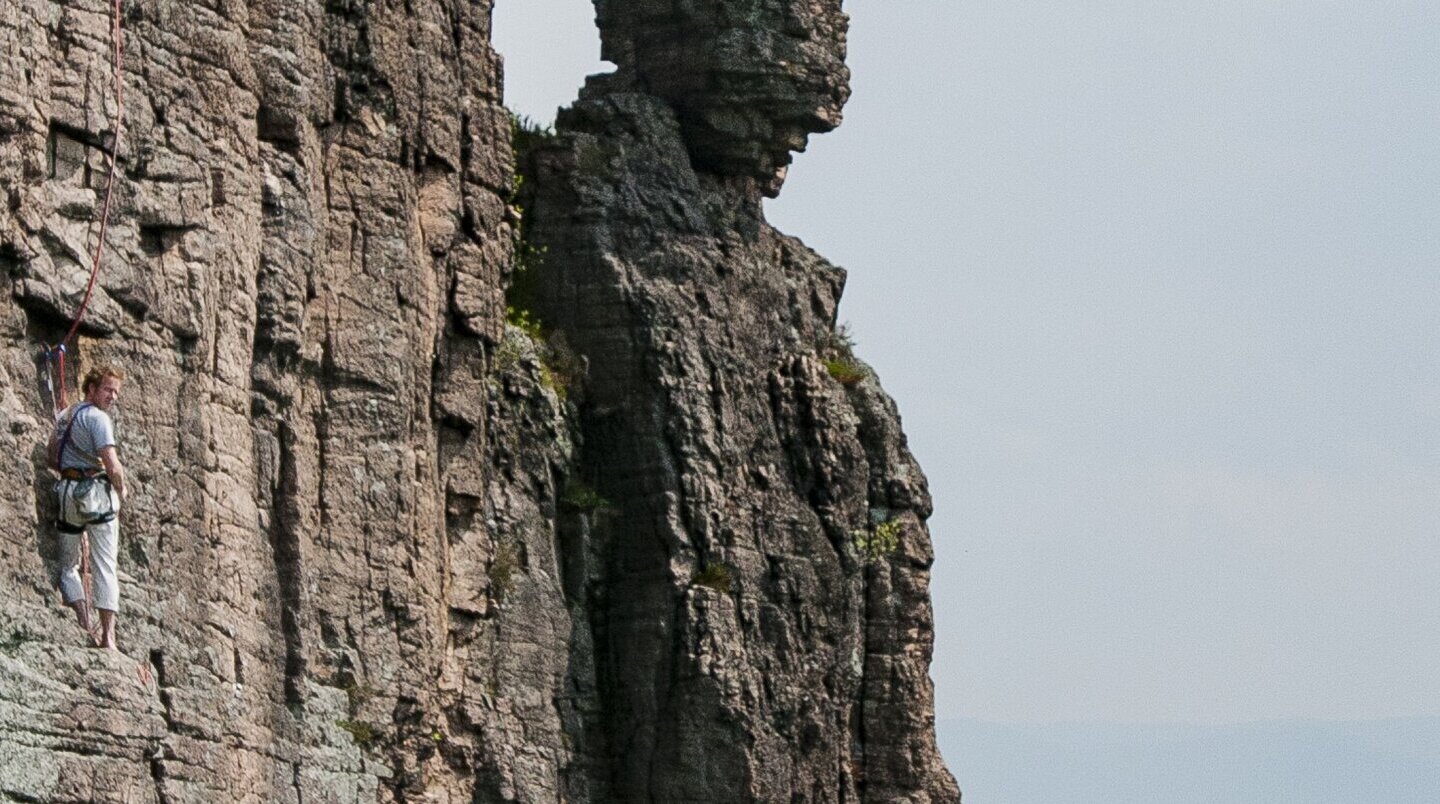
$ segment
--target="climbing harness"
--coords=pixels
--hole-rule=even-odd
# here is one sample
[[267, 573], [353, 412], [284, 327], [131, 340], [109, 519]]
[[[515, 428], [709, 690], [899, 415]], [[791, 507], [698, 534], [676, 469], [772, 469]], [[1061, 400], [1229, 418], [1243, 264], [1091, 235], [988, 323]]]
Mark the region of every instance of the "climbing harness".
[[[51, 398], [52, 410], [56, 415], [68, 408], [65, 362], [66, 347], [78, 330], [90, 301], [100, 268], [105, 244], [115, 176], [121, 145], [121, 137], [124, 118], [122, 0], [113, 0], [112, 10], [113, 74], [115, 105], [115, 116], [112, 122], [113, 136], [112, 146], [108, 154], [109, 164], [99, 223], [98, 236], [91, 270], [83, 298], [73, 317], [72, 323], [66, 335], [54, 346], [45, 346], [41, 353], [45, 363], [46, 386]], [[51, 371], [51, 363], [55, 364], [55, 377]]]
[[[91, 404], [85, 401], [69, 412], [69, 418], [52, 459], [52, 464], [61, 473], [60, 491], [57, 495], [59, 507], [54, 525], [60, 533], [79, 536], [79, 564], [83, 597], [69, 603], [82, 602], [88, 608], [93, 595], [93, 575], [90, 564], [90, 547], [87, 526], [115, 518], [112, 504], [108, 515], [102, 518], [89, 516], [84, 511], [97, 507], [92, 503], [86, 506], [80, 505], [80, 497], [91, 501], [97, 492], [104, 494], [106, 505], [110, 503], [108, 478], [101, 487], [96, 482], [96, 478], [81, 470], [63, 468], [63, 458], [79, 416]], [[86, 524], [72, 524], [71, 512], [84, 520]], [[91, 628], [90, 637], [96, 636]]]
[[[61, 494], [61, 512], [56, 524], [61, 532], [82, 533], [89, 524], [101, 524], [114, 519], [116, 515], [115, 506], [110, 494], [110, 480], [103, 470], [71, 468], [63, 468], [63, 458], [77, 420], [85, 409], [92, 407], [92, 403], [86, 402], [76, 406], [57, 447], [54, 463], [60, 470], [64, 490]], [[77, 447], [78, 452], [85, 453]]]

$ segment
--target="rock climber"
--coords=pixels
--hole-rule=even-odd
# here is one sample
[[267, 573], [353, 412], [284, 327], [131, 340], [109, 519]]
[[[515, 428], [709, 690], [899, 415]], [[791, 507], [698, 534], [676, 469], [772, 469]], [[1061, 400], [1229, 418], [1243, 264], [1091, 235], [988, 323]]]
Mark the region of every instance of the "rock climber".
[[[49, 445], [52, 467], [62, 474], [55, 487], [59, 505], [56, 527], [60, 532], [60, 585], [65, 604], [74, 610], [79, 623], [97, 647], [116, 651], [115, 622], [119, 594], [117, 576], [118, 514], [127, 495], [125, 472], [119, 458], [111, 411], [119, 397], [125, 375], [117, 367], [106, 365], [88, 370], [81, 383], [84, 401], [68, 409], [59, 417]], [[88, 599], [81, 577], [82, 535], [89, 531], [89, 567], [93, 582], [93, 600]], [[93, 609], [99, 612], [98, 632], [92, 617]]]

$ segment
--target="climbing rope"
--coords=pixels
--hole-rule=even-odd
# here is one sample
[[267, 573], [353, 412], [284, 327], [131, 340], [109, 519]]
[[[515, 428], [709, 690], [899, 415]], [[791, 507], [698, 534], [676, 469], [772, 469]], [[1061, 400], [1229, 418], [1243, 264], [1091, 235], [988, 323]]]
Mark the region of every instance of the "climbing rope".
[[[115, 115], [112, 121], [113, 140], [108, 155], [109, 163], [99, 222], [99, 227], [91, 271], [82, 300], [73, 316], [71, 325], [65, 336], [53, 346], [45, 346], [42, 355], [45, 365], [45, 382], [51, 398], [52, 410], [58, 422], [59, 416], [69, 408], [65, 367], [66, 346], [76, 334], [87, 310], [101, 266], [106, 239], [124, 118], [122, 0], [113, 0], [111, 11], [111, 32], [113, 47], [113, 78], [115, 105]], [[94, 638], [98, 615], [89, 604], [93, 597], [93, 580], [90, 568], [90, 548], [88, 533], [81, 533], [79, 562], [84, 599], [91, 618], [91, 637]], [[55, 456], [58, 465], [63, 455]], [[52, 362], [55, 368], [52, 374]]]
[[[76, 334], [89, 304], [100, 269], [106, 238], [115, 176], [121, 144], [121, 136], [124, 119], [122, 0], [113, 0], [111, 32], [113, 45], [113, 77], [115, 104], [115, 115], [112, 121], [113, 141], [108, 155], [109, 161], [106, 183], [101, 210], [98, 235], [90, 274], [82, 300], [73, 317], [72, 323], [66, 335], [55, 345], [45, 347], [43, 354], [46, 366], [46, 381], [54, 411], [58, 413], [68, 408], [68, 401], [65, 368], [66, 345]], [[58, 377], [58, 385], [53, 381], [50, 366], [53, 361]]]

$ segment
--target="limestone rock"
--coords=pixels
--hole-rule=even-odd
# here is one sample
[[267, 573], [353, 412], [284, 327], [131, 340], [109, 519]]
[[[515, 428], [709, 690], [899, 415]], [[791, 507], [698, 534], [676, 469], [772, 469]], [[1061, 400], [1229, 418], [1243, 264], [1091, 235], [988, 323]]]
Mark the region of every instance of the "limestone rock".
[[[107, 3], [99, 0], [12, 0], [0, 6], [0, 266], [11, 292], [0, 304], [0, 446], [18, 458], [0, 471], [0, 799], [60, 801], [953, 801], [959, 797], [935, 750], [929, 680], [928, 497], [889, 401], [872, 378], [843, 386], [825, 369], [844, 274], [761, 220], [758, 200], [807, 133], [834, 126], [844, 99], [843, 16], [832, 0], [674, 3], [604, 1], [599, 10], [608, 50], [625, 55], [620, 76], [596, 80], [561, 123], [562, 134], [528, 149], [522, 223], [515, 206], [511, 116], [501, 105], [501, 62], [490, 46], [490, 1], [142, 0], [125, 3], [125, 126], [116, 148]], [[97, 290], [69, 359], [70, 377], [103, 360], [129, 372], [116, 420], [134, 494], [122, 517], [120, 656], [89, 651], [55, 595], [54, 503], [42, 452], [51, 419], [39, 347], [63, 336], [86, 281], [109, 157], [119, 153], [114, 208]], [[695, 58], [667, 68], [666, 37], [691, 43]], [[863, 549], [880, 526], [901, 534], [891, 550]]]
[[[535, 147], [524, 161], [528, 236], [544, 251], [533, 301], [542, 318], [578, 346], [589, 367], [578, 471], [619, 508], [591, 534], [603, 557], [587, 586], [602, 709], [586, 736], [608, 758], [610, 797], [619, 800], [953, 801], [958, 795], [934, 748], [928, 663], [932, 637], [927, 586], [932, 555], [923, 522], [931, 510], [924, 479], [904, 445], [895, 409], [871, 376], [848, 387], [826, 370], [826, 358], [849, 357], [834, 328], [845, 273], [762, 221], [757, 185], [696, 170], [674, 108], [649, 94], [596, 92], [561, 114], [558, 136]], [[878, 525], [900, 534], [894, 548], [872, 555], [860, 547]]]
[[844, 64], [848, 20], [838, 0], [595, 0], [602, 39], [602, 57], [618, 65], [616, 81], [664, 100], [674, 109], [684, 131], [684, 140], [702, 170], [769, 179], [791, 162], [791, 152], [804, 149], [809, 133], [829, 131], [840, 123], [842, 108], [849, 95], [848, 70]]

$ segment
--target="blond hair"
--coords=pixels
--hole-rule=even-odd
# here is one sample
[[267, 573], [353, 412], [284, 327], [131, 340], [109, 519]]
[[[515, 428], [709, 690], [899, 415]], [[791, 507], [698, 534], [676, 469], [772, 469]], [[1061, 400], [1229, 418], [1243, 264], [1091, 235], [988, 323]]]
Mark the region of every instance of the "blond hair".
[[81, 384], [82, 393], [89, 394], [92, 388], [98, 386], [108, 378], [114, 378], [122, 381], [126, 378], [124, 372], [116, 366], [109, 364], [103, 364], [87, 370]]

